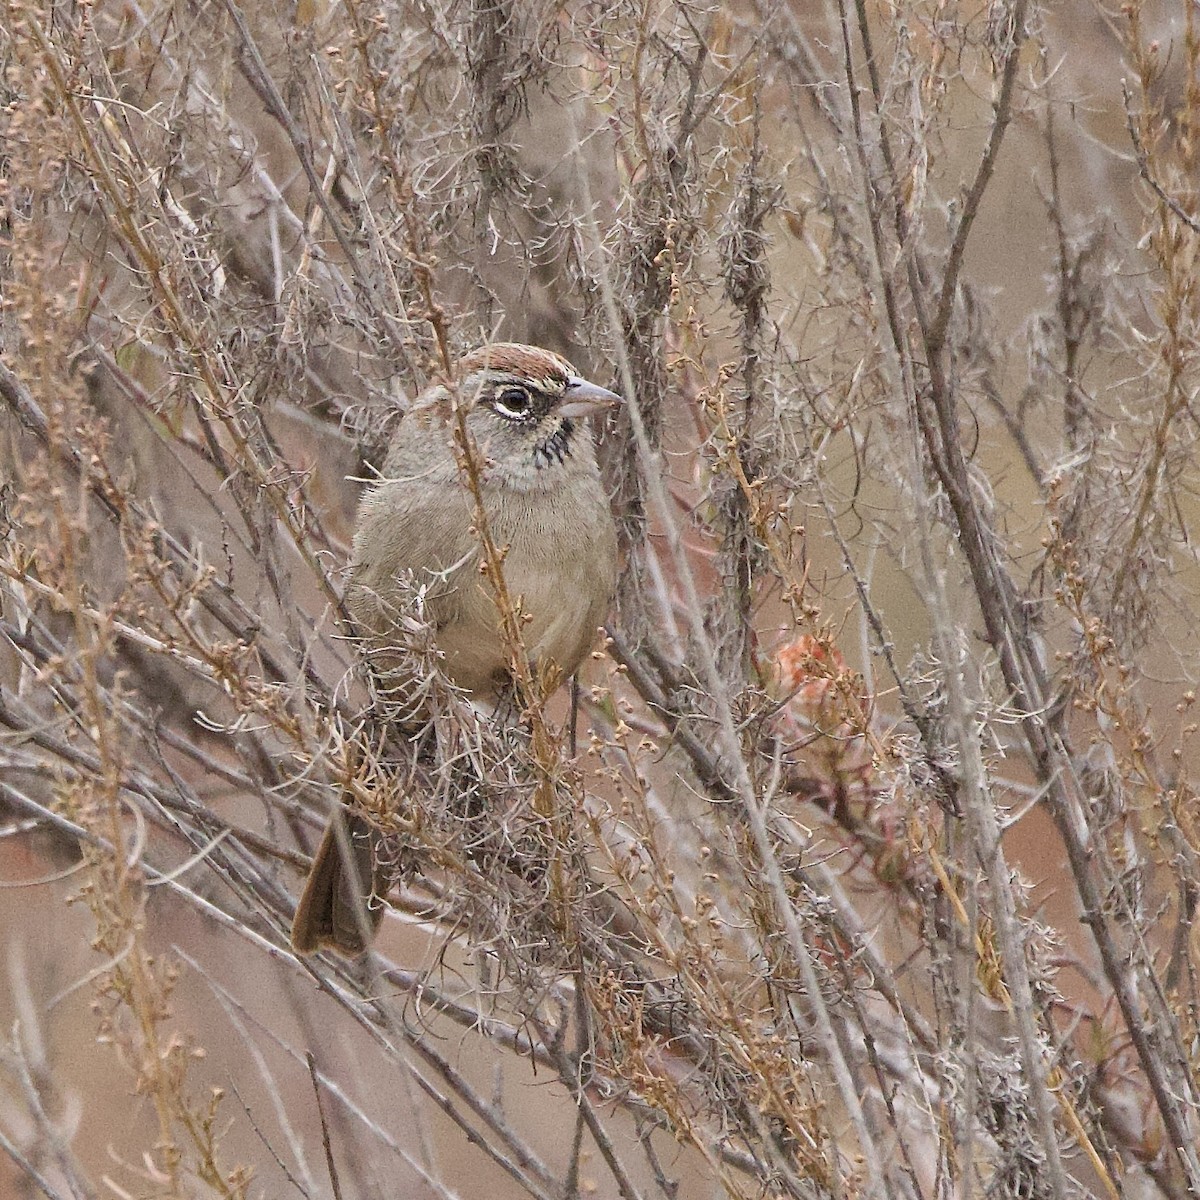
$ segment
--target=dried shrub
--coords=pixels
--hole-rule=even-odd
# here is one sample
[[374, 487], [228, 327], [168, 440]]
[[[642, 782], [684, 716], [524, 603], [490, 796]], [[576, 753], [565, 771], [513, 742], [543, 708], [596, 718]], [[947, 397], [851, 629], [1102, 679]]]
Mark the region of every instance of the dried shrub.
[[[1196, 663], [1192, 537], [1198, 347], [1200, 44], [1195, 6], [1050, 9], [1010, 0], [986, 8], [473, 2], [42, 6], [13, 0], [0, 27], [3, 79], [0, 571], [0, 849], [9, 973], [0, 1138], [19, 1186], [51, 1196], [472, 1193], [497, 1186], [534, 1195], [1186, 1196], [1200, 1191], [1195, 924], [1200, 843], [1192, 784]], [[416, 589], [397, 631], [422, 683], [426, 730], [416, 738], [362, 669], [341, 599], [355, 497], [408, 401], [464, 348], [496, 336], [560, 349], [627, 398], [600, 445], [626, 561], [608, 633], [569, 703], [522, 655], [518, 599], [497, 588], [520, 676], [521, 722], [486, 720], [445, 680]], [[376, 821], [399, 880], [378, 950], [357, 964], [290, 954], [287, 924], [317, 831], [343, 798]], [[471, 1146], [470, 1176], [437, 1146]], [[495, 580], [504, 548], [484, 546]]]

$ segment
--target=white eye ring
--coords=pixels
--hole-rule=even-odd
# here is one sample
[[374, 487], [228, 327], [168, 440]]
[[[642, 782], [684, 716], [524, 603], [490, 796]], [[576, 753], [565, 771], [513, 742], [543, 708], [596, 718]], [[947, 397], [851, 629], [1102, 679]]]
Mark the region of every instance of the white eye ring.
[[494, 401], [494, 406], [497, 412], [503, 416], [515, 420], [523, 420], [529, 416], [532, 406], [531, 396], [527, 389], [517, 386], [510, 386], [503, 389]]

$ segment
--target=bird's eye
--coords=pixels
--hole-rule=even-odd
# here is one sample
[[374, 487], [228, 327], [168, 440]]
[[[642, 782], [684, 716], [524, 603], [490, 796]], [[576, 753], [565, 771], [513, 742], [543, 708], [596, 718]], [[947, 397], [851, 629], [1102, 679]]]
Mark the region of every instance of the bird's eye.
[[505, 388], [496, 399], [495, 406], [498, 412], [504, 416], [514, 418], [523, 418], [529, 414], [531, 407], [531, 398], [529, 393], [526, 389], [514, 386]]

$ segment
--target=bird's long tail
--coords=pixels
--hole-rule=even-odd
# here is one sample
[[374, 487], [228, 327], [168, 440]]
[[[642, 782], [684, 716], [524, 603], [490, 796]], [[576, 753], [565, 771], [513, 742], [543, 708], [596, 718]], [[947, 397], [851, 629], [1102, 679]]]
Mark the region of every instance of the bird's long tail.
[[348, 958], [360, 955], [368, 948], [380, 924], [391, 879], [385, 856], [377, 852], [383, 835], [368, 819], [344, 807], [335, 813], [325, 831], [293, 919], [291, 942], [297, 953], [310, 954], [327, 947]]

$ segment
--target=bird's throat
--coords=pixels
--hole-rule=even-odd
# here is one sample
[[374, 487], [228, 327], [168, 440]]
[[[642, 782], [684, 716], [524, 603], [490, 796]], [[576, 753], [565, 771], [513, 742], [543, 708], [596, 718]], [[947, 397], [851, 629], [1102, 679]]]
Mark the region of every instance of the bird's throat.
[[533, 452], [533, 462], [536, 469], [540, 470], [556, 465], [562, 465], [571, 452], [571, 440], [575, 430], [574, 422], [569, 418], [564, 418], [558, 427], [543, 440], [536, 445]]

